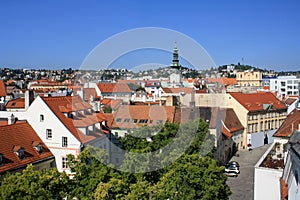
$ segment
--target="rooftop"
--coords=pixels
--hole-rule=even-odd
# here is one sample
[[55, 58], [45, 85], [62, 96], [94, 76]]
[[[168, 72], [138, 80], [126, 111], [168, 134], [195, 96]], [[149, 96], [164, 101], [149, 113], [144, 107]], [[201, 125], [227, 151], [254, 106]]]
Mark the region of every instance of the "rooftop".
[[293, 131], [297, 129], [300, 123], [300, 110], [294, 109], [287, 117], [283, 123], [275, 133], [274, 136], [277, 137], [290, 137], [292, 135]]
[[131, 91], [127, 84], [123, 83], [114, 83], [104, 82], [100, 82], [102, 83], [97, 83], [97, 86], [101, 92], [102, 93], [130, 93]]
[[77, 127], [85, 127], [92, 124], [91, 123], [91, 122], [96, 123], [97, 121], [100, 122], [97, 117], [96, 113], [91, 113], [87, 111], [84, 115], [82, 114], [78, 116], [71, 118], [67, 117], [64, 113], [73, 111], [86, 110], [91, 107], [88, 103], [82, 101], [82, 99], [78, 96], [63, 96], [61, 97], [44, 97], [42, 98], [44, 101], [53, 112], [66, 127], [80, 142], [85, 143], [90, 141], [96, 139], [96, 137], [101, 135], [86, 135], [76, 128]]
[[286, 109], [287, 107], [271, 93], [270, 92], [250, 93], [231, 92], [230, 95], [235, 99], [245, 108], [249, 111], [262, 111], [270, 109], [276, 109], [274, 110], [281, 109]]
[[[2, 154], [3, 161], [0, 165], [0, 173], [10, 170], [13, 170], [18, 168], [25, 167], [27, 164], [37, 162], [43, 160], [47, 158], [53, 158], [53, 155], [47, 147], [39, 137], [33, 129], [26, 121], [22, 123], [17, 123], [12, 125], [0, 126], [0, 138], [1, 142], [0, 149], [0, 154]], [[21, 148], [25, 149], [24, 150], [24, 159], [20, 159], [13, 150], [17, 150]], [[42, 144], [42, 151], [38, 152], [34, 147], [34, 144]]]
[[3, 80], [0, 80], [0, 97], [5, 97], [7, 95], [6, 92], [5, 84], [4, 84]]

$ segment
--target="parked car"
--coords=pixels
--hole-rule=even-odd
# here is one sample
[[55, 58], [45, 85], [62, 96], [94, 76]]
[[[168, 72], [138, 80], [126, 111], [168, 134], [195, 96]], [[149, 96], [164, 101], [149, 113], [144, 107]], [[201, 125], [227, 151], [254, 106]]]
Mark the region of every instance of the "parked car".
[[236, 172], [232, 171], [226, 172], [226, 171], [223, 173], [227, 176], [232, 177], [237, 177], [238, 175]]
[[233, 167], [237, 167], [239, 169], [240, 166], [238, 162], [234, 161], [231, 161], [225, 165], [226, 168]]
[[226, 173], [233, 172], [237, 174], [241, 173], [240, 172], [239, 168], [235, 166], [228, 166], [230, 167], [226, 167], [225, 170]]

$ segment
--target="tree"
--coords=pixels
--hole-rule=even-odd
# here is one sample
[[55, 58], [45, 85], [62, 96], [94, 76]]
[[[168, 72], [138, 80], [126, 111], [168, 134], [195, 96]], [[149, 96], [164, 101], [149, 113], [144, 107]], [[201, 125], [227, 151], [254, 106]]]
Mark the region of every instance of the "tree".
[[159, 182], [154, 186], [153, 191], [154, 192], [153, 199], [220, 199], [228, 199], [228, 196], [231, 194], [229, 186], [226, 185], [226, 181], [227, 177], [222, 173], [225, 167], [218, 167], [216, 162], [214, 159], [207, 157], [201, 158], [196, 154], [191, 155], [184, 155], [169, 167], [167, 171], [161, 178]]
[[32, 165], [28, 165], [26, 169], [22, 173], [16, 172], [18, 173], [8, 175], [1, 181], [0, 190], [0, 194], [1, 199], [61, 199], [67, 196], [70, 189], [69, 186], [69, 180], [68, 176], [64, 173], [60, 173], [55, 169], [50, 169], [43, 172], [35, 170]]

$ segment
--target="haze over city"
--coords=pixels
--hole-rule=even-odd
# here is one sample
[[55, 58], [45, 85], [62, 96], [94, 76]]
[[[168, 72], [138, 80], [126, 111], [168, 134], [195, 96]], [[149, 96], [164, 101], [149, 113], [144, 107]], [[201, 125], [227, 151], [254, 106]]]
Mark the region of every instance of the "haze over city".
[[[189, 36], [201, 45], [213, 59], [217, 66], [241, 62], [255, 67], [271, 69], [278, 71], [294, 71], [299, 69], [300, 61], [300, 42], [299, 38], [300, 32], [299, 24], [300, 20], [300, 1], [260, 1], [256, 0], [251, 2], [239, 1], [190, 1], [186, 2], [178, 1], [140, 1], [134, 0], [132, 1], [75, 1], [6, 1], [1, 3], [0, 10], [0, 21], [1, 26], [0, 39], [1, 43], [0, 48], [1, 57], [0, 67], [21, 68], [33, 68], [60, 69], [70, 67], [78, 69], [86, 56], [101, 42], [114, 35], [127, 30], [145, 27], [159, 27], [174, 30]], [[126, 58], [121, 60], [124, 67], [136, 66], [141, 63], [160, 63], [166, 65], [170, 65], [171, 46], [169, 54], [158, 52], [151, 52], [154, 56], [148, 59], [146, 55]], [[180, 52], [180, 44], [178, 46]]]

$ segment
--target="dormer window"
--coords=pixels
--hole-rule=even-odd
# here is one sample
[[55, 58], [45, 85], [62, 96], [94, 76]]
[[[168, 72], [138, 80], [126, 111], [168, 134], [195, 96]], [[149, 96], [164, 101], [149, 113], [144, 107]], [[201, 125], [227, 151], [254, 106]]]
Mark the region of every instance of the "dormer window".
[[18, 157], [22, 160], [25, 159], [25, 152], [23, 147], [19, 146], [14, 146], [13, 148], [13, 152], [15, 152]]
[[41, 143], [37, 141], [33, 141], [35, 142], [32, 142], [32, 145], [35, 150], [39, 153], [41, 154], [43, 151], [43, 147]]

